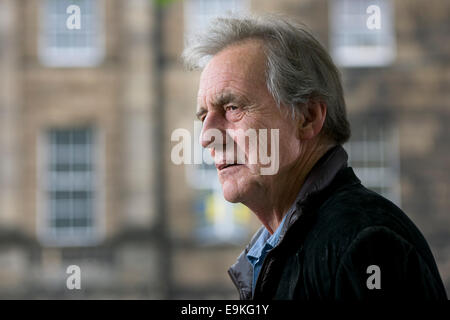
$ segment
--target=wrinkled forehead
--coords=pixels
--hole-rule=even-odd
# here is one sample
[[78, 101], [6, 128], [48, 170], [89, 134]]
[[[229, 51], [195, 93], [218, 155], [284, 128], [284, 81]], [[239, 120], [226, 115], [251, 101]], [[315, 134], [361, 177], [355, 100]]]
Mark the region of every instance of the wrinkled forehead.
[[266, 58], [263, 49], [263, 45], [261, 41], [257, 40], [246, 40], [246, 41], [227, 47], [214, 56], [208, 63], [203, 70], [200, 78], [199, 93], [199, 97], [207, 94], [212, 88], [214, 92], [220, 91], [220, 87], [226, 87], [230, 85], [245, 86], [265, 85], [265, 80]]

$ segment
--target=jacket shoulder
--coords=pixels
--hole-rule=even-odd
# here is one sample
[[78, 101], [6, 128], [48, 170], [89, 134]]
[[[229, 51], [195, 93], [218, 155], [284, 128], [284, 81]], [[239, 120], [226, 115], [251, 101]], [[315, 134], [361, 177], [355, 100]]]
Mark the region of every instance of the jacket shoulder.
[[[304, 264], [303, 271], [304, 286], [306, 291], [314, 292], [320, 297], [329, 297], [334, 286], [334, 281], [344, 260], [347, 261], [345, 257], [363, 257], [366, 249], [373, 253], [380, 252], [382, 256], [388, 256], [387, 247], [391, 257], [397, 257], [398, 266], [402, 264], [409, 252], [415, 252], [422, 265], [426, 265], [426, 269], [432, 274], [434, 279], [439, 282], [439, 274], [431, 252], [425, 239], [419, 230], [400, 208], [387, 199], [357, 183], [337, 188], [334, 192], [321, 202], [313, 216], [310, 228], [302, 247], [302, 260], [309, 262]], [[359, 260], [350, 259], [354, 262]]]
[[389, 229], [398, 234], [407, 240], [413, 242], [423, 237], [418, 229], [415, 225], [403, 211], [391, 201], [359, 184], [350, 186], [339, 189], [326, 199], [322, 203], [316, 212], [315, 222], [311, 230], [314, 236], [319, 238], [324, 237], [334, 242], [340, 240], [339, 242], [344, 241], [343, 245], [348, 244], [362, 231], [368, 228], [375, 227], [384, 227]]

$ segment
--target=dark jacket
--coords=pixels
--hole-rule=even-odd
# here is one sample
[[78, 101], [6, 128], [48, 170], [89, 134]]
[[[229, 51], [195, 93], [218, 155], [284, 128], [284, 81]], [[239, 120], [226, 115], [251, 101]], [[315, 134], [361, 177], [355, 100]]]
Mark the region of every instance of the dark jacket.
[[[363, 186], [355, 175], [351, 167], [347, 167], [347, 154], [340, 145], [331, 149], [318, 161], [309, 174], [294, 204], [287, 214], [278, 245], [269, 252], [265, 259], [252, 294], [252, 267], [245, 256], [262, 231], [264, 227], [259, 230], [228, 272], [239, 291], [240, 299], [291, 299], [314, 300], [370, 299], [374, 298], [389, 299], [447, 299], [445, 290], [432, 254], [423, 236], [410, 219], [393, 203]], [[373, 288], [375, 274], [377, 272], [379, 289]], [[377, 266], [379, 273], [368, 266]]]

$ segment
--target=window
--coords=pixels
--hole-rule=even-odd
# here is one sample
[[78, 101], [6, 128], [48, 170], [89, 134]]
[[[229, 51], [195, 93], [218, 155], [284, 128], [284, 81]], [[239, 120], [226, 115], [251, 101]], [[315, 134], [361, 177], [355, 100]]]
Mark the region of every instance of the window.
[[225, 201], [219, 180], [218, 181], [217, 170], [214, 164], [208, 164], [213, 162], [208, 150], [202, 150], [198, 143], [199, 132], [196, 132], [197, 139], [193, 141], [197, 144], [194, 152], [198, 152], [197, 156], [200, 158], [203, 154], [203, 164], [186, 165], [186, 174], [188, 183], [196, 192], [194, 202], [195, 226], [194, 235], [198, 242], [207, 245], [224, 244], [240, 244], [245, 240], [248, 235], [251, 213], [249, 209], [242, 204], [235, 204]]
[[199, 191], [195, 200], [195, 212], [196, 222], [195, 237], [199, 243], [211, 245], [224, 243], [233, 244], [240, 244], [246, 239], [248, 232], [248, 223], [250, 220], [250, 210], [241, 204], [235, 204], [228, 202], [224, 199], [222, 191], [219, 188]]
[[352, 128], [352, 139], [344, 146], [349, 155], [349, 165], [353, 167], [356, 175], [360, 178], [363, 185], [387, 198], [400, 207], [400, 176], [397, 133], [391, 127], [380, 125], [381, 122], [374, 123], [370, 122], [362, 125], [358, 127]]
[[[43, 0], [42, 4], [40, 30], [39, 47], [39, 53], [40, 59], [44, 65], [56, 67], [74, 67], [93, 66], [99, 64], [103, 58], [104, 52], [101, 8], [104, 1], [80, 0]], [[73, 21], [79, 22], [73, 27]]]
[[250, 7], [249, 0], [184, 0], [185, 26], [185, 36], [189, 37], [197, 32], [205, 29], [214, 18], [230, 15], [234, 15], [234, 16], [247, 13]]
[[393, 8], [390, 0], [330, 0], [330, 29], [331, 52], [336, 63], [339, 65], [347, 67], [372, 67], [388, 65], [395, 59], [395, 41], [393, 17]]
[[41, 194], [44, 205], [42, 219], [42, 234], [45, 241], [58, 245], [83, 245], [94, 241], [97, 236], [98, 218], [96, 214], [98, 210], [98, 195], [96, 184], [95, 146], [93, 130], [89, 128], [73, 128], [71, 129], [53, 129], [48, 131], [45, 136], [45, 144], [42, 167], [44, 171], [40, 182]]

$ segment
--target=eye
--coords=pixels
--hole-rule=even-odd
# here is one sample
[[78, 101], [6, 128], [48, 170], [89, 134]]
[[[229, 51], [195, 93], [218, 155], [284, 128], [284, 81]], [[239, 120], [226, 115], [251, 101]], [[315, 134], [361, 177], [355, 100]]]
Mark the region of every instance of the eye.
[[231, 106], [226, 106], [225, 109], [227, 111], [234, 111], [238, 109], [238, 107], [233, 105], [229, 105]]

